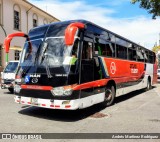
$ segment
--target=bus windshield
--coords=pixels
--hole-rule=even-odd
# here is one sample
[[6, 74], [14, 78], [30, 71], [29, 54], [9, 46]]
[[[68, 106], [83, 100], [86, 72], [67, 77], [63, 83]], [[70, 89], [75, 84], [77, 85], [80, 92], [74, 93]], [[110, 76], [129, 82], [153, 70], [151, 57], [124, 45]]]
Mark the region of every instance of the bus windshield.
[[4, 73], [14, 73], [16, 71], [18, 64], [18, 62], [9, 62], [9, 63], [6, 67], [4, 71]]
[[24, 47], [20, 64], [22, 66], [30, 66], [34, 65], [45, 66], [47, 61], [47, 64], [49, 64], [49, 66], [57, 66], [68, 65], [72, 64], [71, 62], [72, 58], [78, 58], [78, 48], [79, 40], [75, 38], [75, 42], [73, 46], [66, 46], [65, 44], [64, 37], [61, 38], [57, 37], [49, 37], [51, 38], [46, 38], [45, 42], [41, 42], [43, 41], [40, 39], [30, 41], [32, 46], [32, 51], [30, 51], [29, 44], [27, 41], [24, 46]]
[[[51, 26], [47, 28], [45, 26], [44, 30], [38, 29], [32, 30], [29, 34], [29, 41], [26, 40], [22, 53], [20, 61], [20, 65], [23, 69], [29, 73], [32, 73], [33, 71], [32, 69], [34, 68], [38, 71], [42, 72], [41, 68], [45, 68], [46, 70], [47, 71], [43, 70], [43, 73], [46, 72], [48, 75], [53, 73], [53, 75], [55, 71], [52, 71], [51, 68], [61, 67], [64, 71], [64, 75], [69, 73], [71, 69], [71, 65], [75, 65], [78, 58], [79, 46], [79, 37], [75, 36], [74, 40], [74, 44], [68, 47], [65, 43], [65, 30], [67, 26], [68, 25], [53, 25]], [[41, 31], [42, 33], [39, 32]]]
[[77, 39], [74, 45], [75, 46], [66, 46], [65, 43], [64, 38], [60, 38], [56, 37], [58, 38], [47, 38], [45, 42], [47, 47], [44, 48], [44, 50], [42, 50], [41, 54], [41, 58], [39, 60], [39, 65], [45, 65], [47, 61], [49, 65], [52, 66], [56, 66], [69, 65], [73, 63], [71, 63], [72, 57], [77, 58], [78, 56], [77, 51], [78, 53], [78, 47], [77, 45], [78, 41]]

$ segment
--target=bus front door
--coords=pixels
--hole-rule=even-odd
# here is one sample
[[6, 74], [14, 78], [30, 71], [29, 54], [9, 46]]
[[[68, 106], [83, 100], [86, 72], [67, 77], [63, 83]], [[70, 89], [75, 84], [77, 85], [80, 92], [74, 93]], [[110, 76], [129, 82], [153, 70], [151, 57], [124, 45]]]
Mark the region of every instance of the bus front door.
[[[87, 83], [86, 84], [86, 85], [91, 82], [94, 81], [94, 65], [93, 50], [93, 42], [90, 41], [93, 41], [89, 38], [84, 38], [83, 45], [82, 53], [81, 68], [81, 76], [80, 78], [81, 82], [80, 80], [81, 84]], [[80, 96], [81, 98], [89, 96], [94, 94], [93, 90], [93, 86], [89, 86], [91, 87], [87, 87], [87, 89], [82, 89], [81, 92], [81, 96]]]

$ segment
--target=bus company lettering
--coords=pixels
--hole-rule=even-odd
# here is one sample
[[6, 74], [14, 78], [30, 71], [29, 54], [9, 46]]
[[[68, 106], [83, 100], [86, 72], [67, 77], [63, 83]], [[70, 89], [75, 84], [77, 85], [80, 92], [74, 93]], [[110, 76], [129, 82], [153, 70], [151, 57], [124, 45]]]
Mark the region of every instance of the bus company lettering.
[[116, 67], [115, 62], [112, 62], [110, 66], [110, 70], [111, 74], [115, 74], [116, 70]]
[[135, 73], [133, 74], [138, 73], [138, 69], [136, 64], [130, 64], [131, 73]]
[[43, 90], [43, 87], [39, 86], [27, 86], [27, 89], [34, 89], [37, 90], [35, 89], [42, 90]]
[[67, 74], [55, 74], [56, 77], [67, 77]]
[[39, 78], [42, 76], [39, 74], [31, 74], [30, 77], [34, 77]]

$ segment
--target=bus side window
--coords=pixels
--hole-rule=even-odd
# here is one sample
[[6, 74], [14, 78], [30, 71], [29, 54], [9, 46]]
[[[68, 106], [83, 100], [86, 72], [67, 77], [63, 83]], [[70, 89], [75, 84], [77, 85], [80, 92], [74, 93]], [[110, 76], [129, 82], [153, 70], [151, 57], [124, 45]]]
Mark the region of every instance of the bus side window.
[[142, 51], [139, 47], [136, 51], [137, 55], [137, 61], [144, 62], [144, 56]]
[[83, 46], [82, 55], [82, 59], [92, 59], [93, 58], [92, 54], [93, 50], [93, 43], [89, 41], [85, 41], [84, 39]]
[[117, 48], [116, 52], [117, 50], [117, 57], [123, 59], [127, 59], [127, 48], [119, 45], [116, 45], [116, 50]]
[[155, 57], [154, 52], [153, 54], [150, 50], [149, 52], [149, 56], [148, 63], [150, 63], [154, 64], [155, 62]]
[[128, 48], [128, 59], [134, 61], [136, 61], [137, 55], [136, 54], [136, 50]]
[[106, 42], [104, 50], [102, 53], [102, 55], [104, 55], [108, 57], [113, 57], [114, 50], [112, 44], [108, 42]]
[[100, 56], [102, 55], [102, 46], [104, 46], [100, 43], [100, 39], [96, 37], [95, 40], [95, 53], [99, 52], [98, 53], [97, 55]]
[[144, 61], [147, 62], [148, 62], [148, 56], [147, 51], [143, 50], [144, 57]]
[[97, 55], [102, 56], [100, 55], [110, 57], [114, 57], [114, 50], [115, 50], [112, 43], [109, 42], [101, 38], [97, 38], [96, 36], [95, 43], [95, 53], [99, 52], [97, 53], [99, 54]]

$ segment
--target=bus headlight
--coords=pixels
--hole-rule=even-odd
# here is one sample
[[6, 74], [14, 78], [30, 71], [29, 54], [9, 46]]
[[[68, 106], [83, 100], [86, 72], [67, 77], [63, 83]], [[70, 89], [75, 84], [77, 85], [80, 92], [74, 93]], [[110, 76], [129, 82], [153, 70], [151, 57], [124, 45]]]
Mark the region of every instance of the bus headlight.
[[67, 89], [64, 89], [64, 87], [55, 87], [57, 88], [53, 88], [51, 91], [52, 94], [56, 96], [60, 96], [71, 95], [73, 91], [71, 88]]
[[71, 95], [73, 91], [72, 89], [66, 89], [68, 90], [64, 90], [64, 95]]
[[19, 93], [21, 89], [21, 86], [19, 85], [15, 85], [14, 87], [14, 91], [15, 93]]
[[57, 88], [53, 88], [51, 91], [53, 95], [59, 96], [63, 95], [64, 88], [62, 87], [55, 87]]

